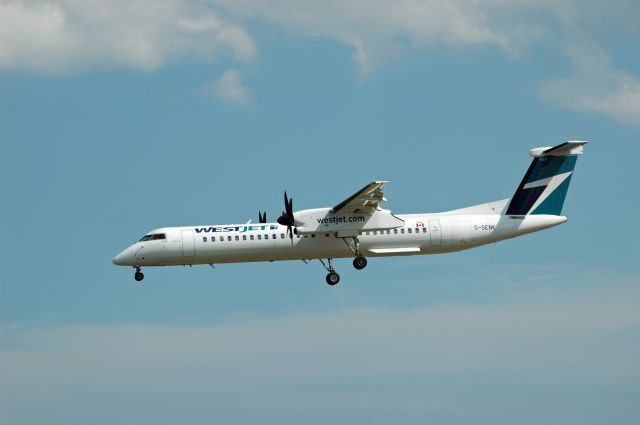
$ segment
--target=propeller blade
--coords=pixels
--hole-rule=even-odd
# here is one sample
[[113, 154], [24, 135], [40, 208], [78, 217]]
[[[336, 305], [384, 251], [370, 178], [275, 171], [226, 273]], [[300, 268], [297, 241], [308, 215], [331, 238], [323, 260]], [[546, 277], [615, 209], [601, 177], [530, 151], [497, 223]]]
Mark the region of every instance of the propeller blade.
[[259, 211], [259, 223], [266, 223], [266, 210], [264, 213], [261, 211]]
[[287, 206], [287, 213], [290, 218], [290, 219], [293, 224], [293, 199], [289, 199], [289, 202]]
[[284, 196], [285, 209], [280, 216], [277, 221], [280, 225], [287, 226], [287, 232], [293, 241], [293, 227], [294, 223], [293, 206], [293, 199], [289, 197], [285, 189]]
[[285, 212], [283, 211], [281, 216], [277, 219], [277, 222], [281, 225], [285, 226], [288, 225], [288, 220]]

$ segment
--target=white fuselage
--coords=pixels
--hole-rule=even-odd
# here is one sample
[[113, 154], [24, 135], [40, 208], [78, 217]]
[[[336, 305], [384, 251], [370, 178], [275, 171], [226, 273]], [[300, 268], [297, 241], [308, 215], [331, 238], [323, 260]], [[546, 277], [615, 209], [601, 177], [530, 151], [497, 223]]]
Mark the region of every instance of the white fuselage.
[[[126, 265], [136, 267], [270, 261], [342, 258], [355, 256], [347, 243], [353, 248], [354, 242], [351, 238], [339, 237], [337, 232], [318, 233], [310, 235], [294, 234], [293, 239], [288, 238], [286, 227], [275, 223], [255, 224], [174, 227], [157, 229], [151, 233], [167, 235], [164, 239], [140, 241], [123, 250], [113, 261], [116, 265]], [[547, 215], [510, 216], [495, 214], [465, 214], [461, 210], [448, 213], [396, 215], [405, 224], [398, 228], [373, 231], [362, 231], [357, 234], [362, 255], [371, 257], [382, 256], [432, 254], [459, 251], [541, 230], [566, 222], [565, 216]]]

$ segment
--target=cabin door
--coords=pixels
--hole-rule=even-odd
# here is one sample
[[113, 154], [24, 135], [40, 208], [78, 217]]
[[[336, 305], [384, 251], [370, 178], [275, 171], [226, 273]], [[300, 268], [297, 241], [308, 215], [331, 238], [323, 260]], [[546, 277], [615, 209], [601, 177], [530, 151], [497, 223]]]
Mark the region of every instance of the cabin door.
[[193, 230], [181, 230], [182, 244], [182, 253], [183, 257], [191, 257], [195, 256], [195, 240]]
[[440, 220], [434, 219], [436, 220], [429, 220], [430, 238], [431, 246], [440, 246], [442, 243], [442, 236], [441, 231]]

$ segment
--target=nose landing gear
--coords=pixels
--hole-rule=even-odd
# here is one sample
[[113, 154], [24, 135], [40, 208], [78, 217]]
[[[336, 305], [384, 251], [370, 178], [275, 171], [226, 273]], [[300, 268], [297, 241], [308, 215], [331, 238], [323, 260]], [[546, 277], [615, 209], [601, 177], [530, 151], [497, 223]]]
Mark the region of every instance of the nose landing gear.
[[326, 279], [327, 284], [331, 285], [331, 286], [335, 285], [340, 282], [340, 277], [338, 273], [336, 273], [333, 267], [331, 258], [328, 258], [326, 264], [322, 259], [318, 259], [329, 273], [327, 274]]
[[332, 286], [337, 284], [340, 280], [340, 276], [335, 272], [330, 272], [326, 277], [326, 282], [330, 285]]
[[139, 282], [143, 280], [144, 279], [144, 275], [141, 271], [141, 268], [139, 267], [135, 267], [136, 273], [135, 271], [134, 278], [135, 280]]

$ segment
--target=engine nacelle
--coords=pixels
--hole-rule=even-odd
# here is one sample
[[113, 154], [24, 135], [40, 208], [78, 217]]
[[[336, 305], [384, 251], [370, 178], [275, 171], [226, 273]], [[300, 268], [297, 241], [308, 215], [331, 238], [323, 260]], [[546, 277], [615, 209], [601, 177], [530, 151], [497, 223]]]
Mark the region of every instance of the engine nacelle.
[[390, 210], [378, 210], [372, 214], [344, 213], [339, 212], [334, 213], [331, 208], [320, 208], [318, 209], [301, 210], [294, 213], [296, 231], [298, 234], [305, 235], [336, 232], [342, 237], [355, 236], [361, 231], [370, 231], [402, 227], [404, 224], [404, 220], [398, 218], [392, 214]]

